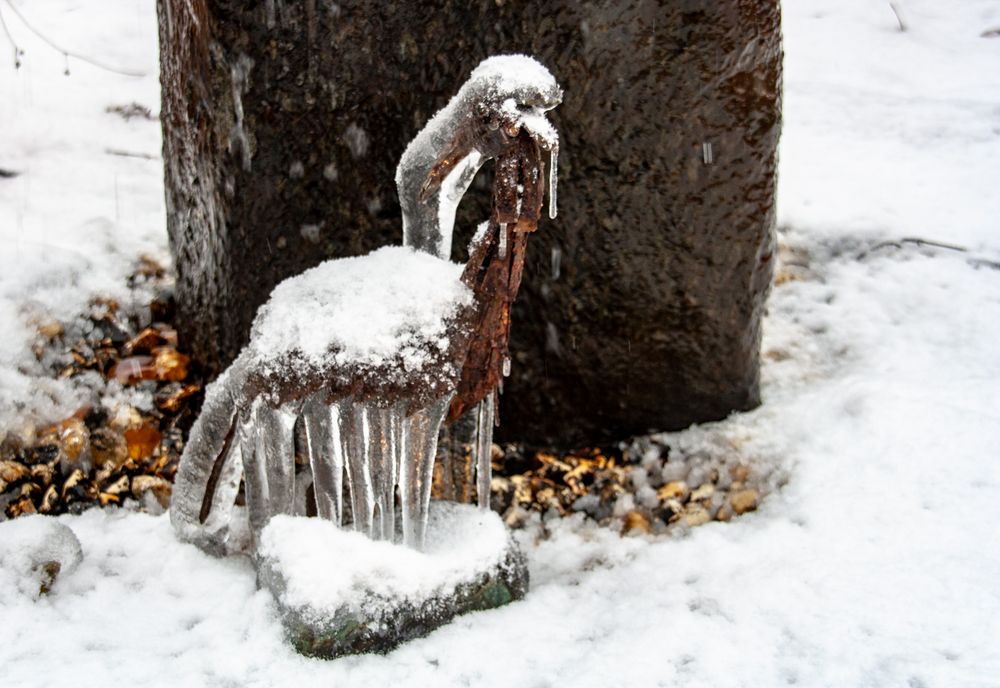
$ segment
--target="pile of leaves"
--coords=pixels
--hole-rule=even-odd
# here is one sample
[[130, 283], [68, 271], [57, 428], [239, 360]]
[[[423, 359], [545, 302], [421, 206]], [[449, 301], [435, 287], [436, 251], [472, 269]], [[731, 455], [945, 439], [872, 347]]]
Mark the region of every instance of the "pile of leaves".
[[85, 315], [68, 324], [43, 319], [35, 323], [39, 335], [33, 351], [53, 377], [81, 377], [82, 386], [93, 390], [93, 399], [70, 416], [48, 425], [13, 429], [0, 441], [0, 519], [33, 513], [54, 514], [77, 512], [94, 505], [122, 505], [132, 500], [137, 507], [159, 512], [169, 504], [172, 483], [187, 433], [201, 403], [202, 381], [187, 355], [177, 349], [171, 277], [157, 261], [144, 257], [130, 278], [130, 286], [155, 296], [142, 308], [129, 309], [110, 299], [94, 299]]

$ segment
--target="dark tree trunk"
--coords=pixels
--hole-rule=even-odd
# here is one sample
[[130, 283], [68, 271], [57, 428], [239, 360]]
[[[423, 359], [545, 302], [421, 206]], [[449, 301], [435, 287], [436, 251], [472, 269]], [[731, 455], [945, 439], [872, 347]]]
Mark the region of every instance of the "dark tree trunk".
[[[217, 370], [232, 359], [247, 339], [254, 312], [278, 281], [331, 257], [355, 255], [402, 238], [393, 172], [406, 143], [457, 89], [481, 58], [506, 51], [533, 54], [551, 69], [567, 93], [552, 117], [561, 131], [559, 218], [542, 222], [530, 245], [521, 296], [513, 311], [513, 370], [502, 399], [500, 437], [560, 445], [606, 442], [653, 429], [674, 429], [758, 404], [760, 322], [771, 273], [776, 148], [780, 124], [780, 26], [777, 0], [625, 0], [620, 2], [386, 3], [316, 1], [159, 0], [168, 226], [178, 273], [177, 293], [182, 335], [200, 361]], [[477, 180], [458, 215], [456, 247], [489, 212], [488, 178]]]

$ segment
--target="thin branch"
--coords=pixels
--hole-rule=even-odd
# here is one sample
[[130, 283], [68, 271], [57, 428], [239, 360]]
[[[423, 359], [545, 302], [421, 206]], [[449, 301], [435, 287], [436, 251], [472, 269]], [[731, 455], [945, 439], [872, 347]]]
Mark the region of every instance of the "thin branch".
[[[54, 42], [28, 22], [24, 16], [13, 3], [12, 0], [4, 0], [6, 4], [20, 20], [28, 30], [56, 51], [62, 53], [67, 59], [71, 57], [106, 71], [130, 77], [139, 77], [146, 76], [144, 72], [125, 70], [104, 64], [97, 60], [75, 52], [65, 49]], [[67, 63], [66, 74], [69, 72]], [[6, 31], [6, 25], [4, 27]]]
[[104, 152], [109, 155], [124, 157], [137, 158], [147, 160], [156, 160], [160, 157], [151, 154], [139, 152], [134, 152], [118, 149], [106, 148]]
[[906, 32], [907, 28], [901, 16], [899, 8], [895, 2], [889, 2], [890, 9], [891, 9], [895, 16], [899, 27], [899, 32]]
[[14, 53], [15, 69], [19, 69], [21, 65], [20, 57], [23, 53], [10, 31], [2, 13], [0, 13], [0, 26], [11, 43], [14, 49]]

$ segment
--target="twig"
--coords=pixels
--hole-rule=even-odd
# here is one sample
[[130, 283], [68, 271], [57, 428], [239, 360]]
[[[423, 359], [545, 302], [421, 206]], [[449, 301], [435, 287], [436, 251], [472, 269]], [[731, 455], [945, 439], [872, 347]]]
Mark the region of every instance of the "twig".
[[2, 13], [0, 13], [0, 27], [2, 27], [5, 34], [10, 41], [14, 49], [15, 69], [19, 69], [21, 65], [20, 57], [23, 53], [10, 31]]
[[146, 153], [125, 151], [125, 150], [107, 148], [105, 151], [106, 154], [115, 156], [137, 158], [148, 160], [157, 160], [158, 156]]
[[902, 248], [903, 244], [914, 244], [920, 246], [926, 246], [967, 253], [968, 249], [964, 247], [915, 237], [905, 237], [898, 240], [889, 240], [881, 242], [863, 251], [857, 255], [857, 260], [863, 260], [869, 255], [884, 248]]
[[[54, 42], [28, 22], [24, 16], [10, 0], [4, 0], [5, 4], [11, 9], [28, 30], [56, 51], [62, 53], [67, 60], [66, 74], [69, 74], [68, 63], [68, 58], [72, 57], [106, 71], [130, 77], [143, 77], [146, 73], [121, 69], [104, 64], [97, 60], [64, 48]], [[5, 23], [4, 28], [10, 36]]]
[[889, 5], [897, 20], [900, 32], [906, 32], [907, 28], [901, 16], [900, 10], [895, 2], [888, 2]]

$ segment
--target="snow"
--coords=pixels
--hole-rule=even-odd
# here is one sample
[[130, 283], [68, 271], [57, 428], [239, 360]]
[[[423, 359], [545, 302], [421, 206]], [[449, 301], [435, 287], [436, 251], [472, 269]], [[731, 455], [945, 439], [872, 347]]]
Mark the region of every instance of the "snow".
[[405, 247], [386, 247], [363, 256], [331, 260], [279, 284], [256, 316], [251, 333], [250, 353], [258, 360], [280, 359], [294, 350], [319, 368], [333, 356], [339, 366], [349, 365], [375, 367], [400, 355], [408, 370], [421, 370], [428, 362], [428, 349], [443, 350], [448, 346], [448, 326], [464, 307], [472, 304], [473, 294], [460, 280], [463, 266]]
[[388, 604], [387, 611], [404, 601], [419, 607], [422, 603], [452, 591], [461, 584], [474, 582], [482, 572], [492, 570], [502, 562], [508, 540], [507, 531], [498, 515], [469, 506], [441, 502], [431, 508], [426, 543], [423, 551], [381, 540], [374, 540], [357, 532], [340, 529], [331, 522], [322, 519], [286, 516], [275, 516], [263, 531], [259, 555], [270, 560], [286, 585], [283, 602], [287, 607], [308, 609], [329, 618], [339, 609], [346, 607], [359, 614], [364, 604], [367, 615], [377, 613], [370, 605]]
[[[529, 558], [532, 581], [527, 599], [497, 610], [472, 614], [388, 654], [325, 662], [298, 657], [283, 641], [274, 603], [255, 587], [253, 569], [245, 558], [215, 559], [175, 539], [167, 518], [105, 510], [60, 518], [82, 541], [84, 561], [36, 603], [22, 596], [0, 602], [0, 684], [13, 686], [106, 684], [109, 668], [133, 685], [195, 685], [758, 686], [888, 686], [982, 688], [1000, 685], [1000, 464], [996, 449], [1000, 440], [1000, 273], [979, 261], [998, 259], [1000, 203], [1000, 39], [980, 36], [1000, 24], [1000, 9], [990, 0], [897, 2], [909, 30], [900, 33], [889, 4], [864, 0], [785, 2], [785, 134], [781, 146], [779, 219], [785, 255], [765, 326], [762, 408], [670, 436], [671, 441], [730, 447], [742, 460], [782, 467], [788, 482], [750, 515], [670, 537], [625, 537], [574, 518], [538, 521], [517, 535]], [[105, 104], [155, 94], [155, 72], [136, 82], [74, 65], [70, 79], [61, 76], [61, 59], [31, 48], [20, 75], [0, 64], [0, 115], [6, 128], [0, 165], [30, 172], [0, 183], [0, 231], [5, 242], [1, 278], [5, 393], [25, 399], [32, 379], [16, 368], [28, 344], [18, 308], [29, 298], [69, 312], [95, 290], [120, 288], [122, 269], [138, 249], [164, 252], [158, 164], [101, 154], [114, 135], [155, 151], [155, 123], [119, 121], [102, 113]], [[147, 69], [154, 57], [152, 3], [51, 1], [18, 5], [80, 50]], [[917, 237], [966, 247], [965, 253], [910, 244], [875, 248], [883, 240]], [[115, 219], [111, 180], [133, 173], [119, 188], [123, 221]], [[78, 243], [76, 235], [96, 226], [108, 241]]]
[[36, 515], [30, 515], [3, 523], [0, 529], [0, 603], [19, 602], [17, 595], [23, 595], [32, 601], [39, 598], [43, 586], [47, 587], [61, 575], [70, 575], [83, 559], [80, 543], [71, 529], [55, 520]]
[[[6, 330], [0, 340], [0, 429], [27, 415], [43, 420], [70, 415], [79, 406], [84, 395], [65, 381], [46, 380], [28, 345], [33, 335], [32, 319], [53, 318], [67, 320], [84, 311], [88, 299], [96, 293], [117, 297], [126, 307], [133, 297], [124, 281], [139, 254], [147, 253], [167, 263], [159, 122], [136, 117], [128, 121], [105, 108], [137, 102], [156, 112], [159, 101], [155, 3], [112, 0], [95, 3], [14, 1], [21, 13], [52, 40], [66, 48], [116, 66], [145, 73], [140, 79], [103, 71], [76, 59], [69, 59], [70, 76], [64, 76], [65, 59], [29, 32], [6, 6], [0, 9], [10, 30], [25, 53], [19, 70], [15, 70], [9, 41], [0, 31], [0, 168], [21, 173], [15, 178], [0, 178], [0, 318]], [[149, 157], [125, 157], [116, 151]]]

